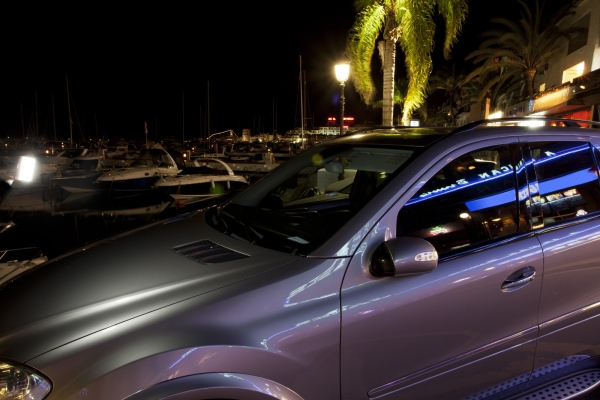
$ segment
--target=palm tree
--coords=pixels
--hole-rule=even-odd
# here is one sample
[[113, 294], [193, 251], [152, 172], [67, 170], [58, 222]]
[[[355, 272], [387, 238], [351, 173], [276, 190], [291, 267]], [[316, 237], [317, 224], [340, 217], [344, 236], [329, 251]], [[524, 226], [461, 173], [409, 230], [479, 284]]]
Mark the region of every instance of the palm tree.
[[[467, 0], [355, 0], [355, 5], [359, 12], [354, 24], [349, 33], [346, 51], [350, 60], [353, 84], [367, 105], [373, 104], [375, 93], [374, 84], [371, 75], [371, 60], [377, 45], [383, 66], [383, 125], [393, 126], [394, 76], [397, 44], [399, 44], [405, 56], [409, 84], [403, 112], [403, 122], [406, 124], [412, 112], [424, 101], [428, 79], [432, 68], [431, 53], [434, 41], [435, 24], [433, 20], [433, 15], [436, 8], [446, 21], [446, 36], [443, 48], [445, 59], [450, 58], [450, 51], [457, 38], [467, 14]], [[377, 42], [382, 34], [383, 39]]]
[[562, 40], [569, 38], [569, 34], [577, 29], [561, 29], [558, 24], [568, 15], [572, 14], [576, 1], [570, 1], [551, 18], [542, 18], [542, 10], [538, 1], [535, 2], [535, 8], [533, 12], [523, 0], [517, 0], [522, 8], [521, 19], [517, 22], [504, 18], [492, 18], [491, 22], [501, 25], [497, 28], [489, 30], [483, 33], [483, 37], [489, 38], [480, 44], [479, 49], [468, 55], [465, 59], [473, 59], [474, 64], [484, 63], [474, 70], [467, 78], [472, 79], [477, 76], [484, 77], [487, 82], [480, 95], [480, 101], [494, 85], [501, 85], [512, 80], [517, 80], [523, 82], [527, 98], [531, 98], [534, 93], [534, 79], [538, 71], [560, 56], [564, 50], [560, 45]]
[[[408, 89], [408, 85], [409, 83], [407, 79], [401, 78], [395, 82], [394, 87], [393, 106], [399, 106], [400, 110], [401, 111], [405, 101]], [[379, 100], [373, 103], [373, 108], [383, 108], [383, 100]], [[398, 118], [398, 125], [400, 125], [400, 118]]]
[[[461, 98], [463, 87], [469, 82], [466, 78], [465, 74], [456, 72], [455, 64], [452, 65], [451, 69], [445, 66], [429, 78], [429, 93], [432, 93], [438, 90], [443, 90], [448, 98], [449, 100], [451, 120], [453, 125], [456, 125], [456, 118], [455, 105]], [[465, 106], [468, 104], [461, 104], [461, 106]]]

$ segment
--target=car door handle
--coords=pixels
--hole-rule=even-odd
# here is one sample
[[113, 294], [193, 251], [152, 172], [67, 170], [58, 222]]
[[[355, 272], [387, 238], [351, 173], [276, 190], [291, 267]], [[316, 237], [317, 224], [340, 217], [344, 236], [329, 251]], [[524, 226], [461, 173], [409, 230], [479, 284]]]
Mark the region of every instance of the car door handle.
[[502, 284], [501, 289], [504, 290], [514, 288], [521, 286], [530, 282], [534, 279], [536, 273], [537, 272], [530, 267], [528, 267], [524, 270], [520, 271], [516, 277], [511, 276]]

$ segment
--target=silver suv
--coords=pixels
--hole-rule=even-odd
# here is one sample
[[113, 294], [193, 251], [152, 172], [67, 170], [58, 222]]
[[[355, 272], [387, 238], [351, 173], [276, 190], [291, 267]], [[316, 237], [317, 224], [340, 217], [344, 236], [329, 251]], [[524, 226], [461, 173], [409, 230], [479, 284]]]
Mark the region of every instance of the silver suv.
[[600, 380], [600, 209], [600, 130], [586, 128], [591, 122], [510, 119], [511, 126], [502, 121], [475, 123], [455, 130], [426, 128], [374, 129], [351, 133], [307, 149], [229, 201], [103, 240], [46, 262], [0, 288], [0, 399], [187, 399], [345, 399], [464, 399], [533, 398], [566, 399], [589, 390]]

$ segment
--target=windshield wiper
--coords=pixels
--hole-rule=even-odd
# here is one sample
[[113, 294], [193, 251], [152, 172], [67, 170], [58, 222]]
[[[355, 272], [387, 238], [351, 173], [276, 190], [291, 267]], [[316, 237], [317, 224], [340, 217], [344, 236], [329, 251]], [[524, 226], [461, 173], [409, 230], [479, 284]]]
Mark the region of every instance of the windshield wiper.
[[[237, 224], [242, 226], [244, 229], [246, 237], [245, 240], [252, 244], [256, 243], [257, 241], [262, 239], [263, 235], [256, 231], [247, 221], [247, 219], [239, 215], [236, 216], [226, 211], [221, 208], [219, 213], [227, 217], [233, 221]], [[233, 230], [227, 229], [226, 233], [231, 236], [235, 235], [237, 236]], [[244, 238], [239, 237], [243, 240]], [[225, 223], [226, 227], [228, 225]]]

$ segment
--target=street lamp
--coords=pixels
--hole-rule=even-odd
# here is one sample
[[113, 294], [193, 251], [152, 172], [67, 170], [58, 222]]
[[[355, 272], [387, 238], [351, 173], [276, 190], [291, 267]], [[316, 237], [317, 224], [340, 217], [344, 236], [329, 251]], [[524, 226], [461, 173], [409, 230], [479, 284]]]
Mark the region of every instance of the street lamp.
[[340, 106], [340, 135], [343, 134], [344, 116], [344, 110], [345, 100], [344, 93], [345, 83], [347, 80], [349, 75], [349, 71], [350, 67], [348, 63], [342, 61], [342, 63], [335, 65], [335, 71], [337, 80], [340, 82], [341, 89]]

